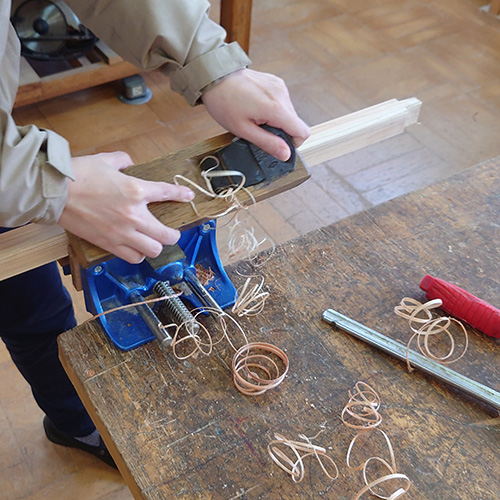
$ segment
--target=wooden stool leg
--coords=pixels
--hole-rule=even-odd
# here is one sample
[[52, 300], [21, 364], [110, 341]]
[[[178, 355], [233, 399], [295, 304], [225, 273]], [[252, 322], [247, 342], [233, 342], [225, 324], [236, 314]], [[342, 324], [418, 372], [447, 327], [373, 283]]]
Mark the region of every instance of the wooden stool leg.
[[248, 55], [249, 49], [251, 20], [252, 0], [221, 0], [221, 5], [220, 10], [221, 15], [220, 22], [221, 24], [227, 32], [227, 42], [237, 41], [243, 49]]
[[489, 8], [489, 13], [494, 15], [498, 15], [500, 12], [500, 0], [491, 0]]

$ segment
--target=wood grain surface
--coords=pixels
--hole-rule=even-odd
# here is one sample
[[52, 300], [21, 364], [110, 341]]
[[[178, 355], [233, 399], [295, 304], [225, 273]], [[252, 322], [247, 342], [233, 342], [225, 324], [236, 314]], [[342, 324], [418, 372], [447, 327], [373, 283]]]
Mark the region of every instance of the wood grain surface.
[[[285, 350], [290, 360], [290, 373], [279, 388], [256, 398], [241, 396], [233, 386], [229, 369], [232, 353], [224, 347], [209, 357], [178, 361], [170, 354], [164, 354], [154, 342], [124, 354], [111, 345], [96, 322], [83, 325], [60, 336], [61, 359], [109, 446], [134, 497], [147, 499], [312, 498], [352, 499], [362, 485], [361, 473], [347, 469], [345, 462], [347, 447], [354, 433], [340, 422], [340, 414], [356, 381], [362, 380], [373, 386], [381, 396], [382, 429], [389, 435], [394, 446], [398, 471], [407, 474], [412, 482], [409, 499], [495, 500], [499, 490], [500, 426], [488, 423], [498, 413], [418, 372], [410, 374], [402, 364], [322, 322], [321, 313], [330, 307], [403, 343], [411, 336], [406, 322], [392, 312], [403, 296], [425, 300], [418, 283], [426, 273], [448, 280], [498, 307], [500, 300], [500, 176], [500, 157], [462, 172], [448, 180], [352, 216], [279, 247], [269, 261], [259, 268], [271, 294], [263, 314], [243, 323], [251, 339], [271, 342]], [[324, 429], [314, 442], [325, 447], [340, 467], [340, 478], [329, 482], [315, 461], [307, 459], [304, 482], [297, 484], [271, 461], [266, 448], [276, 431], [295, 440], [300, 433], [311, 436]], [[453, 369], [500, 391], [500, 341], [470, 329], [470, 349]], [[243, 280], [236, 272], [252, 272], [243, 261], [227, 270], [237, 285]], [[366, 451], [378, 453], [375, 442]]]

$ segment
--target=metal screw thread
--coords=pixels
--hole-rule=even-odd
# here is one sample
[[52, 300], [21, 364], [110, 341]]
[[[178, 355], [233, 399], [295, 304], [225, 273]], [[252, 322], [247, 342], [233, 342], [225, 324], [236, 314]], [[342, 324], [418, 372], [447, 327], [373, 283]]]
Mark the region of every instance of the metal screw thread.
[[154, 286], [154, 290], [157, 295], [165, 297], [171, 297], [165, 301], [164, 305], [173, 317], [174, 321], [179, 325], [183, 323], [187, 323], [192, 322], [195, 326], [193, 316], [184, 304], [179, 298], [168, 282], [164, 281], [158, 281]]

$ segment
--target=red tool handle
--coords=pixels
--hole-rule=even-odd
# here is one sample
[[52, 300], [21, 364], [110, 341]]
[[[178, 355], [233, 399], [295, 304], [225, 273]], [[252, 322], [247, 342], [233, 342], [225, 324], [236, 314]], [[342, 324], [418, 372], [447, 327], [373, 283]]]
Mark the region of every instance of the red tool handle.
[[426, 275], [420, 283], [420, 288], [426, 292], [426, 296], [429, 300], [438, 299], [443, 300], [442, 309], [454, 317], [462, 320], [486, 334], [490, 336], [500, 338], [500, 310], [457, 286], [449, 283], [441, 279]]

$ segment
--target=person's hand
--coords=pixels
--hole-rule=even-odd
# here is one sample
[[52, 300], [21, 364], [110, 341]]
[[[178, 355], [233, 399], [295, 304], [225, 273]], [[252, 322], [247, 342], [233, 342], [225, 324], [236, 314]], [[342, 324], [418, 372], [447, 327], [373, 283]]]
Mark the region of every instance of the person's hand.
[[131, 263], [140, 263], [145, 256], [154, 257], [159, 255], [164, 245], [175, 244], [180, 236], [179, 231], [165, 226], [148, 211], [147, 204], [154, 201], [165, 201], [169, 200], [184, 202], [191, 200], [195, 194], [186, 187], [160, 182], [145, 181], [124, 174], [119, 171], [133, 164], [131, 158], [124, 152], [113, 152], [73, 158], [72, 165], [76, 181], [68, 183], [68, 194], [66, 204], [58, 223], [63, 228]]
[[246, 139], [280, 160], [285, 161], [290, 157], [290, 151], [285, 141], [258, 126], [264, 124], [283, 129], [293, 138], [296, 146], [300, 146], [310, 135], [309, 127], [299, 118], [291, 102], [287, 88], [283, 80], [273, 75], [254, 71], [249, 69], [243, 69], [226, 76], [215, 86], [202, 95], [202, 100], [209, 114], [223, 127], [237, 136]]

